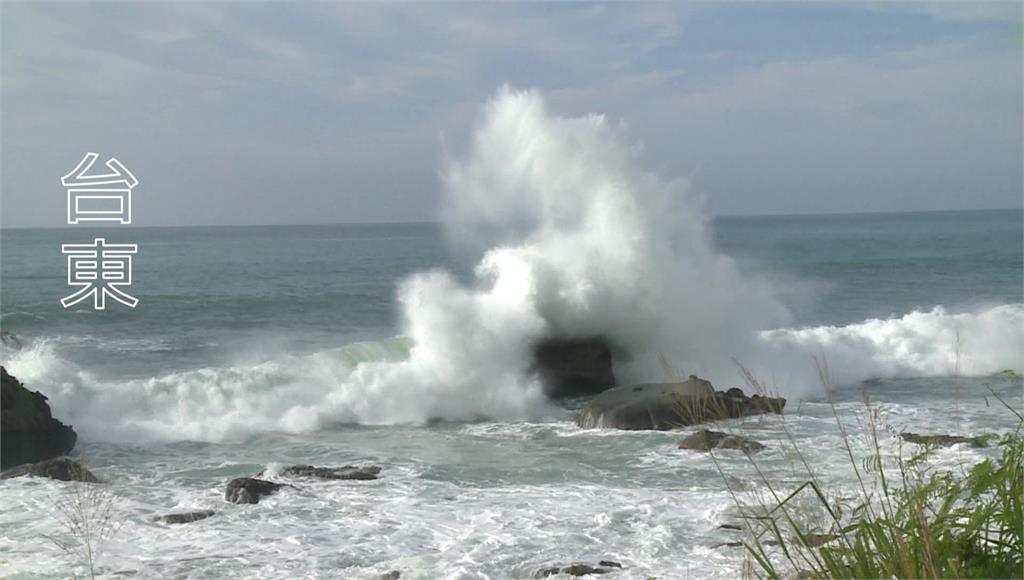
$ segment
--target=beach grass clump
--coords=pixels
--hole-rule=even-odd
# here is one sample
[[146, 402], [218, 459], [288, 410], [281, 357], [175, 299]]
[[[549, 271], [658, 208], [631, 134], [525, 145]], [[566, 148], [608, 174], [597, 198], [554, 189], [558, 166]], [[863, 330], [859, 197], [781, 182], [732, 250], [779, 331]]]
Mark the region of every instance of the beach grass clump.
[[[829, 493], [804, 460], [808, 478], [785, 496], [757, 469], [769, 492], [759, 506], [744, 506], [735, 495], [737, 506], [748, 522], [750, 536], [743, 543], [753, 562], [754, 576], [772, 578], [1024, 578], [1024, 421], [1019, 412], [1006, 405], [1020, 420], [1015, 430], [998, 440], [999, 455], [955, 471], [932, 468], [928, 460], [936, 448], [927, 446], [909, 458], [884, 456], [880, 443], [877, 422], [870, 420], [867, 429], [873, 445], [868, 458], [858, 461], [852, 451], [849, 434], [836, 413], [837, 422], [857, 484], [854, 494]], [[807, 504], [824, 517], [826, 532], [807, 528]], [[866, 398], [867, 417], [876, 416]], [[790, 438], [798, 456], [800, 447]]]
[[[1000, 440], [1001, 456], [974, 465], [964, 477], [948, 472], [931, 473], [920, 479], [917, 467], [923, 454], [902, 463], [900, 481], [880, 483], [881, 495], [864, 497], [845, 519], [843, 512], [815, 481], [808, 480], [762, 516], [751, 516], [761, 524], [750, 540], [744, 543], [763, 576], [775, 579], [789, 576], [794, 572], [805, 578], [1024, 578], [1024, 440], [1018, 431]], [[832, 531], [826, 534], [806, 532], [789, 508], [794, 499], [805, 492], [812, 495], [833, 521]], [[783, 566], [772, 553], [782, 553]]]

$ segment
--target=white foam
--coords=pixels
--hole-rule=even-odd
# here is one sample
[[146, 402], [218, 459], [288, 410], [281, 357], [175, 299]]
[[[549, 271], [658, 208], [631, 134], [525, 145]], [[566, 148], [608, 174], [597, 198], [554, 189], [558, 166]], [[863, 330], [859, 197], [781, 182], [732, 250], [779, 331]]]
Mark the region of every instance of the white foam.
[[698, 373], [725, 387], [740, 383], [733, 359], [743, 362], [789, 397], [820, 389], [810, 357], [825, 354], [840, 384], [876, 376], [975, 374], [1022, 368], [1022, 305], [1006, 305], [975, 313], [948, 313], [942, 308], [842, 327], [786, 328], [790, 318], [767, 281], [741, 274], [733, 260], [714, 251], [700, 207], [686, 197], [684, 181], [666, 181], [637, 167], [637, 148], [626, 139], [623, 130], [597, 115], [569, 118], [549, 114], [539, 93], [502, 90], [485, 108], [484, 120], [466, 156], [445, 166], [446, 213], [455, 236], [482, 250], [472, 283], [465, 284], [441, 269], [418, 273], [400, 282], [398, 294], [406, 343], [390, 347], [364, 344], [307, 356], [287, 356], [260, 364], [197, 369], [144, 380], [107, 383], [60, 359], [52, 345], [39, 344], [7, 357], [13, 373], [50, 396], [55, 407], [74, 424], [95, 435], [208, 440], [233, 439], [263, 431], [307, 432], [335, 422], [374, 424], [421, 423], [431, 419], [536, 418], [558, 413], [545, 399], [538, 381], [529, 374], [531, 344], [544, 336], [581, 337], [604, 335], [633, 361], [616, 360], [620, 381], [648, 379], [658, 351], [663, 351], [682, 374]]
[[1019, 371], [1024, 368], [1024, 304], [1007, 304], [975, 312], [950, 313], [940, 305], [928, 311], [915, 311], [903, 316], [886, 319], [872, 319], [842, 327], [828, 326], [777, 329], [758, 333], [759, 348], [751, 365], [756, 375], [776, 377], [784, 387], [783, 391], [791, 395], [803, 394], [821, 388], [811, 359], [815, 356], [826, 360], [836, 385], [848, 385], [872, 378], [948, 376], [981, 376], [1009, 369]]

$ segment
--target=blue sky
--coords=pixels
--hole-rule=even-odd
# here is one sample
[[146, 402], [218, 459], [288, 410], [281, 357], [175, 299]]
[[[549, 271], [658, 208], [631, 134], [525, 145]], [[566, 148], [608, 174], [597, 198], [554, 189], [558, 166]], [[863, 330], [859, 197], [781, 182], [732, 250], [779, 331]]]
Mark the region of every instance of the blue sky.
[[572, 116], [596, 111], [628, 126], [630, 135], [644, 146], [642, 164], [669, 177], [688, 176], [711, 214], [806, 213], [1020, 207], [1022, 192], [1022, 113], [1021, 2], [559, 4], [168, 3], [3, 3], [2, 9], [2, 84], [0, 88], [2, 224], [6, 226], [60, 226], [65, 202], [59, 180], [88, 150], [120, 158], [142, 182], [135, 194], [135, 224], [150, 225], [263, 224], [432, 220], [438, 215], [439, 169], [445, 155], [460, 154], [485, 101], [503, 84], [543, 91], [553, 111]]

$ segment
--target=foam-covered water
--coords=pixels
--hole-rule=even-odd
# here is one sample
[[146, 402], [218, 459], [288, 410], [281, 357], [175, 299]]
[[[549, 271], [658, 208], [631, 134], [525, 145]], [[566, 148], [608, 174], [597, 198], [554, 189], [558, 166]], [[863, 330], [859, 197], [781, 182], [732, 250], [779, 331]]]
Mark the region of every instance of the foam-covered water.
[[[853, 431], [858, 454], [870, 448], [857, 427], [867, 392], [888, 429], [944, 433], [1005, 432], [1015, 423], [988, 390], [1020, 406], [1021, 383], [1000, 370], [1024, 370], [1020, 210], [923, 214], [706, 219], [685, 185], [639, 169], [638, 150], [618, 126], [599, 116], [568, 118], [549, 113], [538, 94], [503, 91], [488, 105], [475, 140], [443, 167], [447, 228], [431, 225], [3, 230], [1, 324], [25, 343], [21, 349], [3, 348], [3, 364], [30, 387], [46, 393], [57, 416], [73, 424], [82, 436], [78, 452], [114, 494], [122, 527], [101, 555], [102, 572], [142, 577], [370, 577], [395, 568], [410, 578], [521, 578], [546, 565], [613, 559], [626, 565], [621, 578], [736, 577], [743, 554], [712, 546], [732, 539], [716, 526], [737, 519], [727, 484], [708, 457], [675, 449], [680, 434], [579, 430], [571, 424], [572, 409], [546, 401], [529, 369], [529, 344], [541, 336], [606, 336], [617, 348], [617, 375], [622, 381], [661, 379], [656, 353], [665, 353], [680, 374], [698, 373], [723, 386], [742, 385], [734, 358], [789, 400], [789, 416], [727, 423], [768, 445], [758, 464], [781, 486], [800, 480], [788, 439], [791, 434], [823, 476], [840, 488], [853, 482], [812, 358], [826, 358], [837, 386], [838, 409]], [[55, 501], [67, 484], [23, 478], [0, 483], [0, 561], [3, 574], [64, 577], [75, 564], [43, 536], [58, 533]], [[64, 311], [57, 302], [66, 292], [59, 243], [86, 240], [101, 230], [110, 239], [139, 243], [134, 292], [142, 301], [136, 310]], [[372, 482], [306, 482], [252, 506], [226, 505], [221, 496], [226, 480], [291, 463], [383, 465], [383, 478]], [[727, 481], [742, 498], [763, 489], [746, 458], [722, 454]], [[215, 517], [176, 528], [152, 522], [151, 515], [208, 507]], [[953, 448], [937, 455], [939, 464], [976, 460], [991, 451]], [[899, 440], [885, 432], [884, 448], [897, 454]]]

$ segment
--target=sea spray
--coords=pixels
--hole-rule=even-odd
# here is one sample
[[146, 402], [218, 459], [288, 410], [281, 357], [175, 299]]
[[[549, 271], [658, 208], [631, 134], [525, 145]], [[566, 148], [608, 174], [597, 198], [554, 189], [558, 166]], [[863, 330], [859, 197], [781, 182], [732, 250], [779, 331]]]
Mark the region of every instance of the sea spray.
[[694, 360], [723, 367], [756, 330], [788, 321], [786, 309], [774, 299], [766, 283], [743, 278], [732, 260], [713, 251], [702, 214], [688, 202], [682, 182], [663, 180], [638, 168], [635, 148], [622, 131], [597, 114], [571, 119], [550, 114], [537, 91], [516, 92], [504, 87], [485, 108], [484, 120], [466, 157], [450, 162], [443, 172], [447, 221], [462, 236], [502, 240], [482, 253], [472, 283], [464, 286], [448, 273], [437, 271], [415, 274], [401, 284], [399, 292], [404, 331], [415, 342], [408, 362], [362, 365], [328, 397], [328, 407], [309, 411], [369, 423], [423, 421], [432, 418], [456, 419], [521, 417], [543, 412], [546, 404], [538, 379], [530, 374], [533, 344], [544, 338], [604, 337], [625, 357], [646, 355], [665, 348], [692, 366]]
[[638, 168], [639, 149], [627, 139], [624, 129], [597, 115], [569, 118], [549, 114], [539, 93], [502, 90], [484, 109], [483, 121], [465, 156], [457, 156], [444, 166], [445, 215], [451, 235], [477, 249], [477, 265], [468, 283], [443, 270], [424, 271], [402, 280], [398, 288], [402, 339], [356, 344], [309, 354], [277, 355], [263, 363], [210, 366], [134, 380], [105, 380], [65, 359], [57, 341], [37, 340], [19, 351], [4, 350], [3, 360], [13, 374], [48, 396], [56, 414], [75, 425], [86, 439], [144, 440], [148, 438], [235, 441], [266, 431], [307, 432], [338, 423], [390, 424], [421, 423], [436, 418], [455, 420], [564, 417], [564, 411], [548, 402], [530, 369], [532, 343], [544, 337], [604, 336], [616, 346], [616, 375], [623, 381], [661, 379], [656, 353], [663, 352], [680, 374], [698, 373], [724, 388], [742, 384], [733, 359], [742, 363], [786, 397], [821, 394], [811, 357], [826, 356], [840, 386], [873, 377], [979, 375], [1023, 367], [1024, 305], [1009, 304], [971, 312], [952, 313], [940, 308], [840, 327], [789, 328], [789, 316], [769, 282], [740, 272], [734, 261], [714, 250], [701, 207], [686, 195], [686, 181], [664, 179]]

